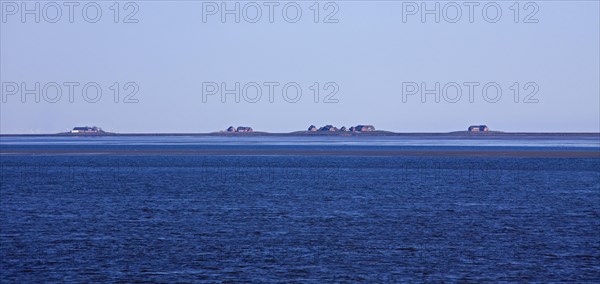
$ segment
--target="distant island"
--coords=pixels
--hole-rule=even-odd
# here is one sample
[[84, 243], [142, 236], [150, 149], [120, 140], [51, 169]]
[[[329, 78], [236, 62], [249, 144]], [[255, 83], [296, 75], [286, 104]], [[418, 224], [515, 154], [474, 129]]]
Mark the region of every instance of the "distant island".
[[[337, 127], [329, 124], [318, 128], [314, 125], [310, 125], [305, 131], [297, 131], [289, 133], [278, 133], [282, 134], [311, 135], [388, 135], [399, 134], [391, 131], [378, 130], [372, 125], [360, 125], [352, 126], [348, 128], [345, 126]], [[235, 134], [240, 133], [247, 134], [251, 133], [257, 135], [272, 134], [265, 132], [255, 132], [252, 127], [240, 126], [237, 127], [231, 126], [224, 131], [220, 131], [219, 134]], [[466, 132], [472, 133], [491, 132], [487, 125], [472, 125], [468, 127]]]
[[81, 127], [75, 127], [71, 130], [67, 132], [58, 133], [58, 135], [78, 135], [76, 136], [83, 135], [113, 135], [116, 133], [105, 132], [107, 131], [102, 130], [102, 128], [95, 126], [85, 126]]
[[[308, 133], [315, 132], [356, 132], [354, 133], [363, 132], [376, 132], [375, 127], [371, 125], [359, 125], [348, 128], [344, 126], [340, 128], [336, 127], [332, 125], [326, 125], [319, 128], [311, 124], [306, 131], [297, 131], [291, 133], [308, 132]], [[253, 133], [255, 132], [252, 127], [238, 126], [239, 127], [230, 126], [224, 131], [219, 132], [221, 133], [225, 132], [230, 133]], [[264, 133], [263, 131], [259, 133]]]
[[52, 134], [0, 134], [0, 136], [406, 136], [457, 137], [474, 138], [483, 137], [507, 137], [524, 136], [545, 137], [549, 135], [553, 136], [592, 135], [600, 135], [600, 133], [550, 133], [512, 132], [493, 131], [486, 125], [470, 125], [467, 129], [462, 131], [442, 132], [435, 133], [431, 132], [397, 132], [381, 130], [377, 130], [373, 125], [359, 125], [348, 127], [343, 126], [339, 127], [330, 124], [319, 127], [311, 125], [304, 130], [289, 132], [277, 133], [257, 131], [248, 126], [240, 126], [236, 127], [232, 126], [216, 132], [204, 133], [118, 133], [106, 131], [100, 127], [94, 126], [81, 126], [75, 127], [68, 131]]
[[[35, 135], [79, 136], [111, 136], [118, 135], [122, 136], [131, 135], [144, 136], [183, 135], [206, 136], [228, 136], [232, 135], [263, 136], [309, 136], [318, 135], [341, 136], [395, 136], [399, 135], [416, 134], [414, 133], [401, 133], [376, 129], [374, 125], [362, 124], [348, 127], [344, 126], [339, 127], [329, 124], [319, 127], [311, 124], [306, 130], [296, 131], [285, 133], [275, 133], [256, 131], [251, 127], [247, 126], [232, 126], [216, 132], [206, 133], [117, 133], [104, 131], [101, 127], [93, 126], [78, 126], [69, 131], [53, 134], [31, 134], [28, 136]], [[464, 131], [458, 131], [439, 134], [452, 134], [450, 135], [478, 133], [478, 134], [487, 133], [492, 134], [503, 133], [496, 131], [491, 131], [487, 125], [471, 125]], [[427, 133], [420, 133], [423, 135], [429, 134]]]

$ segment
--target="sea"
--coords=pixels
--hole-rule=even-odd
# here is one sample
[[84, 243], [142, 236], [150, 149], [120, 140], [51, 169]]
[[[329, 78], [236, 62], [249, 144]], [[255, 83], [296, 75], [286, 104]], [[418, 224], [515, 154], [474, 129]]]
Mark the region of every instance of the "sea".
[[550, 282], [600, 283], [600, 135], [581, 136], [523, 137], [468, 139], [457, 137], [409, 136], [387, 137], [155, 136], [50, 137], [0, 136], [0, 282], [5, 283], [84, 283], [106, 282], [133, 283], [399, 283]]

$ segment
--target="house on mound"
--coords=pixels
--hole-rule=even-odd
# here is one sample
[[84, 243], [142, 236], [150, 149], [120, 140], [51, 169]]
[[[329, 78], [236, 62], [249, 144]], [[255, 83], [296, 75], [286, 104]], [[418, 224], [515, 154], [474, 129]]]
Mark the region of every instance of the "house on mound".
[[331, 132], [338, 131], [338, 128], [334, 126], [330, 125], [327, 125], [322, 127], [318, 130], [321, 131], [329, 131]]
[[239, 126], [237, 129], [237, 132], [253, 132], [253, 129], [250, 127]]
[[485, 125], [470, 125], [468, 129], [469, 132], [485, 132], [489, 131], [489, 128]]
[[358, 125], [354, 127], [351, 127], [350, 131], [364, 132], [371, 131], [375, 131], [375, 127], [372, 125]]
[[84, 127], [75, 127], [69, 132], [73, 134], [78, 134], [82, 133], [86, 134], [103, 133], [105, 132], [100, 128], [95, 126], [91, 127], [86, 126]]
[[253, 132], [253, 129], [250, 127], [248, 127], [240, 126], [236, 128], [232, 126], [230, 126], [227, 130], [227, 132]]

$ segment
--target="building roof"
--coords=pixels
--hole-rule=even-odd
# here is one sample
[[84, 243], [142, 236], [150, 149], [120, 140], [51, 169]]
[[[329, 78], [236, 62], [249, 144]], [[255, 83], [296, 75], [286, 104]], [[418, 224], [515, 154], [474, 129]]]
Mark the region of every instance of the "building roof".
[[470, 127], [469, 125], [468, 131], [473, 131], [471, 130], [476, 129], [480, 131], [484, 131], [486, 129], [490, 129], [486, 126], [488, 125], [471, 125]]

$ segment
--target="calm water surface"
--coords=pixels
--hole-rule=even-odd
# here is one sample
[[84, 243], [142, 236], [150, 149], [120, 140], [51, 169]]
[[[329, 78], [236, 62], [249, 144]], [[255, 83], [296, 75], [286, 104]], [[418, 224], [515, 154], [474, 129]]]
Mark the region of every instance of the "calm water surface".
[[[154, 282], [431, 282], [564, 281], [598, 283], [600, 276], [600, 159], [500, 157], [434, 157], [298, 156], [216, 156], [0, 155], [0, 271], [2, 282], [130, 282], [147, 280]], [[333, 150], [346, 147], [371, 147], [375, 150], [393, 147], [494, 148], [599, 151], [600, 145], [596, 139], [466, 141], [414, 139], [290, 138], [281, 139], [261, 138], [244, 139], [183, 137], [151, 138], [3, 138], [0, 142], [2, 149], [76, 148], [91, 149], [110, 147], [117, 149], [196, 149], [204, 147], [304, 147]]]

